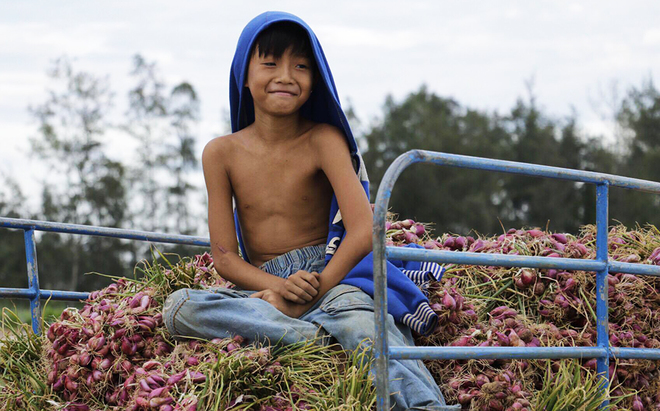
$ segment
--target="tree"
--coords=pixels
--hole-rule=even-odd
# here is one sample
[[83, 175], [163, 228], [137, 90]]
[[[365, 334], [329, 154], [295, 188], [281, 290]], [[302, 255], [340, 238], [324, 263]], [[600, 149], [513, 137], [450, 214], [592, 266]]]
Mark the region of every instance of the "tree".
[[164, 231], [167, 217], [164, 205], [166, 200], [158, 174], [166, 161], [163, 148], [167, 143], [169, 136], [167, 120], [167, 102], [164, 93], [164, 83], [158, 76], [156, 63], [147, 63], [140, 54], [134, 56], [131, 76], [135, 78], [137, 83], [129, 93], [129, 108], [126, 113], [127, 121], [121, 128], [137, 141], [137, 156], [130, 170], [130, 180], [132, 204], [131, 215], [133, 223], [139, 228], [149, 231]]
[[[196, 137], [193, 131], [199, 116], [199, 101], [194, 87], [186, 81], [174, 86], [168, 96], [165, 91], [167, 87], [161, 79], [155, 62], [149, 63], [140, 55], [135, 55], [134, 60], [134, 67], [131, 74], [138, 82], [129, 93], [129, 109], [127, 113], [127, 123], [121, 128], [138, 141], [137, 155], [131, 168], [131, 198], [138, 200], [132, 212], [136, 226], [147, 231], [159, 231], [191, 234], [197, 230], [196, 218], [189, 209], [189, 201], [191, 196], [198, 188], [188, 180], [188, 173], [198, 168], [198, 161], [195, 155], [195, 147]], [[172, 184], [162, 182], [172, 180]]]
[[[108, 125], [105, 117], [112, 105], [112, 96], [107, 78], [100, 78], [85, 72], [75, 72], [69, 59], [59, 58], [48, 73], [54, 83], [44, 104], [29, 108], [38, 123], [38, 135], [30, 139], [32, 153], [44, 161], [52, 171], [43, 181], [43, 189], [41, 219], [69, 223], [101, 226], [120, 227], [125, 219], [126, 200], [123, 165], [108, 158], [103, 150], [103, 136]], [[57, 282], [69, 289], [78, 289], [83, 282], [80, 276], [84, 272], [103, 269], [107, 272], [123, 272], [122, 255], [127, 247], [116, 246], [108, 239], [85, 236], [63, 236], [45, 233], [39, 245], [40, 256], [53, 256], [39, 261], [50, 261], [52, 266], [45, 265], [47, 275], [44, 282]], [[90, 256], [90, 250], [96, 250], [97, 254]]]
[[177, 141], [177, 144], [168, 146], [167, 165], [174, 178], [174, 183], [168, 187], [169, 196], [168, 207], [168, 214], [177, 216], [173, 229], [179, 234], [194, 234], [198, 226], [195, 217], [189, 210], [190, 195], [197, 191], [197, 187], [189, 182], [187, 178], [187, 172], [197, 169], [199, 163], [195, 153], [195, 145], [196, 139], [193, 133], [192, 127], [198, 121], [199, 113], [199, 102], [193, 86], [186, 82], [184, 82], [174, 87], [170, 95], [169, 106], [169, 112]]
[[[476, 111], [462, 108], [456, 101], [439, 97], [422, 86], [418, 91], [409, 95], [402, 103], [398, 104], [390, 97], [386, 99], [382, 121], [371, 129], [365, 136], [368, 146], [364, 158], [371, 181], [371, 194], [373, 200], [386, 168], [401, 154], [411, 149], [423, 149], [448, 153], [505, 158], [510, 146], [510, 138], [503, 126], [501, 118]], [[468, 233], [471, 229], [486, 233], [500, 230], [497, 216], [503, 216], [506, 206], [503, 189], [507, 176], [480, 171], [428, 165], [413, 165], [403, 173], [395, 186], [390, 203], [392, 210], [404, 216], [436, 223], [438, 232]]]
[[[2, 228], [2, 233], [0, 236], [0, 283], [4, 287], [25, 287], [27, 283], [25, 252], [23, 230], [13, 230]], [[4, 174], [0, 174], [2, 181], [0, 185], [0, 216], [10, 218], [30, 218], [25, 207], [26, 199], [16, 181]]]
[[[582, 169], [581, 153], [582, 145], [576, 133], [575, 118], [570, 118], [563, 128], [556, 122], [543, 115], [538, 108], [530, 85], [528, 101], [518, 100], [507, 120], [513, 141], [513, 160], [519, 162], [577, 169]], [[554, 231], [576, 231], [582, 222], [584, 211], [580, 211], [582, 205], [577, 199], [580, 185], [568, 181], [526, 176], [514, 176], [507, 187], [507, 193], [515, 218], [511, 223], [515, 226], [530, 225], [546, 227]]]
[[[660, 93], [650, 78], [639, 88], [631, 88], [621, 104], [617, 118], [624, 132], [626, 146], [625, 157], [618, 169], [622, 175], [654, 181], [660, 181]], [[660, 196], [638, 192], [633, 192], [616, 188], [612, 193], [611, 210], [610, 215], [627, 225], [632, 225], [636, 222], [643, 224], [648, 222], [658, 226], [660, 222]]]

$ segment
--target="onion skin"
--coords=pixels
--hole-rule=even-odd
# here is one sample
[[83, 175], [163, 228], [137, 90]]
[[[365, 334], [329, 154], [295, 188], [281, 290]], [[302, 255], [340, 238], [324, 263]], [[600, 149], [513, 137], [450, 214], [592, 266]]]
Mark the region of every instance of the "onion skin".
[[442, 302], [445, 307], [450, 310], [455, 310], [456, 308], [456, 300], [450, 295], [448, 291], [445, 291], [445, 295], [443, 297]]
[[553, 234], [552, 233], [551, 237], [561, 244], [565, 244], [568, 242], [567, 237], [565, 234], [557, 233]]

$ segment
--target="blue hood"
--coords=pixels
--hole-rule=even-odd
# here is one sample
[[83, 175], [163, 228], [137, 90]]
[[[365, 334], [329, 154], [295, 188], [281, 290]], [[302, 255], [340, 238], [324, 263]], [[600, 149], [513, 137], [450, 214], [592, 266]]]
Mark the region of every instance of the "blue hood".
[[[246, 78], [252, 47], [259, 34], [273, 23], [285, 21], [296, 23], [305, 29], [309, 36], [311, 46], [319, 73], [319, 78], [309, 99], [300, 109], [302, 115], [306, 118], [318, 123], [325, 123], [333, 125], [343, 131], [349, 146], [354, 168], [368, 197], [369, 193], [368, 176], [347, 119], [342, 109], [331, 71], [320, 44], [315, 34], [305, 22], [296, 16], [285, 12], [266, 12], [257, 16], [247, 24], [240, 36], [230, 72], [230, 103], [232, 132], [236, 132], [248, 126], [254, 122], [254, 105], [248, 89], [244, 86]], [[326, 261], [329, 261], [343, 238], [345, 233], [336, 198], [333, 194], [329, 219], [329, 233], [326, 252]], [[237, 213], [235, 216], [236, 228], [243, 258], [249, 262], [242, 238]]]

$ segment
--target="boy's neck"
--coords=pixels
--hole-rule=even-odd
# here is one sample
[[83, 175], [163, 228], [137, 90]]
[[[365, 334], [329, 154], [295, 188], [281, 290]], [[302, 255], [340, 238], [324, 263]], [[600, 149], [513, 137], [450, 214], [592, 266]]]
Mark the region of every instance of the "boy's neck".
[[253, 124], [255, 136], [267, 144], [276, 144], [292, 140], [301, 135], [301, 130], [305, 125], [306, 121], [301, 117], [299, 111], [291, 116], [279, 117], [268, 115], [260, 115], [256, 112], [255, 119]]

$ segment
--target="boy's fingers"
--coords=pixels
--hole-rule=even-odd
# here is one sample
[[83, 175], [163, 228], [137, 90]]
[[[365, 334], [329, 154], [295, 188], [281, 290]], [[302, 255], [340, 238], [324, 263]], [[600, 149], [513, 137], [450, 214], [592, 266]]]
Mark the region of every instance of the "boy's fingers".
[[250, 295], [249, 298], [261, 298], [264, 293], [263, 289], [262, 291], [259, 291]]
[[306, 295], [310, 297], [309, 302], [314, 295], [315, 297], [318, 292], [315, 287], [311, 284], [304, 278], [297, 278], [293, 280], [294, 285], [303, 293], [296, 291], [298, 290], [291, 290], [301, 297], [306, 299]]
[[[300, 276], [303, 280], [309, 284], [316, 290], [319, 286], [320, 284], [318, 280], [318, 273], [314, 272], [308, 273], [310, 272], [306, 272]], [[315, 295], [317, 294], [312, 294]]]
[[310, 273], [312, 274], [309, 280], [307, 281], [316, 289], [318, 289], [320, 286], [319, 277], [319, 273], [315, 272]]
[[[304, 302], [307, 295], [307, 293], [295, 283], [295, 280], [290, 278], [290, 280], [286, 284], [286, 296], [290, 296], [289, 300], [296, 302]], [[311, 296], [310, 299], [311, 301]]]
[[291, 292], [287, 292], [287, 294], [284, 298], [290, 301], [301, 304], [304, 304], [306, 301], [299, 297], [295, 294]]

